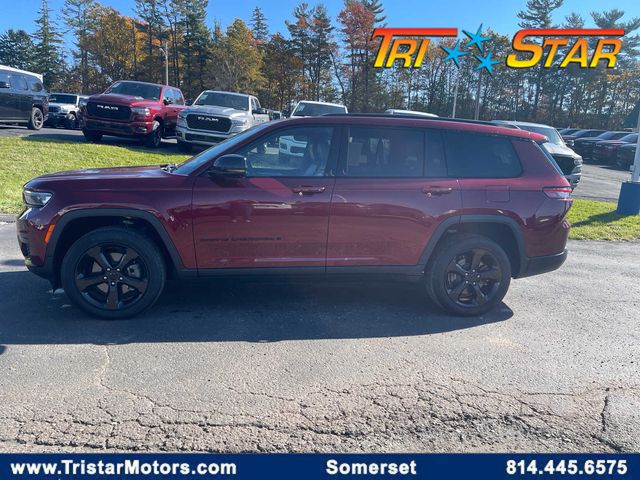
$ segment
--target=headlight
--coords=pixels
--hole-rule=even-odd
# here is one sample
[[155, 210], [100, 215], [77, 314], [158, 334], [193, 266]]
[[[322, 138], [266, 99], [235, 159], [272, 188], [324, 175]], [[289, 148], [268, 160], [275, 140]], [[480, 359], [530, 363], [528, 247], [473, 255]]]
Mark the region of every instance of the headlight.
[[23, 192], [23, 199], [26, 205], [34, 207], [42, 207], [46, 205], [49, 201], [52, 198], [53, 194], [49, 192], [45, 192], [35, 191], [25, 189]]
[[178, 114], [178, 118], [180, 119], [184, 119], [186, 118], [186, 114], [184, 112], [180, 111]]
[[149, 108], [134, 107], [130, 110], [135, 114], [147, 116], [150, 115], [151, 112]]

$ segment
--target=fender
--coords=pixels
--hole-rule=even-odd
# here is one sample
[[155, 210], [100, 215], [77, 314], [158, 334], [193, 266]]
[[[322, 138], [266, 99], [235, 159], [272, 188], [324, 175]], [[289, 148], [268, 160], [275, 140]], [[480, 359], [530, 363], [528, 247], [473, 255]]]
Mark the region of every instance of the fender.
[[420, 266], [426, 267], [427, 264], [436, 246], [442, 237], [446, 234], [447, 230], [456, 225], [466, 223], [498, 224], [507, 225], [513, 233], [517, 245], [520, 262], [518, 273], [524, 272], [527, 264], [528, 258], [525, 252], [521, 229], [517, 222], [513, 219], [502, 215], [492, 214], [469, 214], [449, 217], [438, 226], [424, 249], [419, 261]]
[[172, 262], [176, 270], [185, 270], [182, 260], [166, 230], [158, 218], [150, 212], [136, 209], [126, 208], [92, 208], [88, 209], [79, 209], [70, 211], [62, 215], [56, 223], [47, 247], [45, 258], [45, 265], [49, 266], [51, 273], [53, 273], [53, 263], [58, 240], [65, 228], [71, 221], [83, 218], [98, 217], [117, 217], [141, 219], [149, 223], [159, 236], [165, 247], [169, 253]]

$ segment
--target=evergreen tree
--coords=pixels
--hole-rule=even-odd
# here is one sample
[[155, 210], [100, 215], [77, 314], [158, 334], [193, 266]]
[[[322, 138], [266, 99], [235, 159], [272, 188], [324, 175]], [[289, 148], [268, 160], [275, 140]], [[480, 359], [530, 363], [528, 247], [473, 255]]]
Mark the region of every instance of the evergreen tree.
[[182, 33], [182, 44], [179, 50], [183, 60], [183, 87], [188, 97], [194, 97], [206, 88], [206, 67], [209, 59], [211, 47], [211, 33], [206, 25], [206, 10], [209, 0], [183, 0], [179, 8], [181, 21], [180, 22]]
[[256, 6], [253, 11], [252, 16], [251, 23], [253, 36], [258, 44], [264, 44], [267, 42], [269, 33], [267, 23], [267, 19], [260, 7]]
[[332, 95], [331, 67], [332, 63], [332, 53], [337, 47], [333, 39], [332, 34], [334, 29], [325, 6], [319, 3], [312, 11], [312, 15], [310, 23], [310, 29], [309, 74], [311, 86], [312, 98], [318, 100], [328, 95]]
[[307, 81], [308, 77], [307, 73], [309, 66], [309, 53], [311, 49], [310, 39], [311, 35], [310, 26], [312, 13], [309, 8], [309, 5], [305, 2], [303, 2], [294, 8], [293, 14], [295, 19], [293, 22], [285, 21], [291, 37], [291, 41], [296, 54], [300, 60], [301, 93], [302, 97], [308, 97], [308, 90]]
[[142, 63], [144, 75], [144, 79], [148, 81], [164, 83], [164, 57], [158, 47], [162, 46], [162, 42], [166, 37], [166, 28], [161, 7], [160, 0], [135, 0], [135, 10], [136, 14], [142, 23], [142, 27], [146, 37], [146, 57]]
[[98, 6], [96, 0], [65, 0], [64, 6], [62, 10], [64, 21], [70, 32], [74, 33], [75, 39], [75, 44], [76, 50], [72, 53], [77, 63], [77, 72], [80, 80], [81, 92], [89, 92], [89, 87], [91, 74], [87, 49], [87, 41], [89, 36], [96, 26], [96, 13]]
[[32, 36], [34, 40], [34, 69], [39, 73], [43, 74], [45, 88], [50, 89], [55, 89], [63, 85], [63, 78], [65, 70], [65, 62], [62, 53], [62, 38], [52, 18], [48, 0], [41, 0], [41, 4], [36, 21], [36, 29]]
[[31, 38], [27, 32], [23, 30], [16, 30], [11, 29], [0, 35], [0, 64], [22, 69], [29, 70], [34, 69], [34, 52], [35, 48]]

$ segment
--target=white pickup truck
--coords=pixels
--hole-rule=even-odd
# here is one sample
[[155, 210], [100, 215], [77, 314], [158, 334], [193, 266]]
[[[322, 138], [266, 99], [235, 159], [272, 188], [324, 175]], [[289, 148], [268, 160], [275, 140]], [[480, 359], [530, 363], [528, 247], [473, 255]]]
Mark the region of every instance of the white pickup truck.
[[206, 145], [216, 144], [255, 125], [269, 121], [268, 111], [261, 107], [259, 100], [254, 96], [247, 94], [221, 91], [205, 90], [200, 94], [192, 105], [179, 112], [176, 132], [179, 149], [187, 152], [193, 144]]

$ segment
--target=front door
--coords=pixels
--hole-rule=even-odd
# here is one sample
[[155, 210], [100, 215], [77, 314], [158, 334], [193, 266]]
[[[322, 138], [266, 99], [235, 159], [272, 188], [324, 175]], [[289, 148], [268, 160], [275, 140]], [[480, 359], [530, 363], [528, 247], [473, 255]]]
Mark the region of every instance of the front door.
[[347, 128], [345, 155], [341, 159], [332, 202], [328, 246], [327, 267], [349, 267], [358, 269], [364, 267], [393, 267], [416, 266], [428, 242], [438, 225], [447, 217], [455, 214], [461, 207], [460, 189], [456, 179], [447, 178], [441, 133], [437, 130], [382, 127], [361, 127], [351, 126]]
[[[205, 174], [196, 179], [193, 198], [195, 247], [199, 269], [255, 269], [264, 267], [305, 268], [315, 271], [325, 271], [330, 202], [335, 180], [334, 174], [337, 144], [334, 138], [334, 127], [318, 126], [281, 128], [270, 132], [233, 152], [247, 158], [247, 176], [240, 178], [222, 178]], [[288, 146], [293, 143], [298, 147], [292, 151]]]

